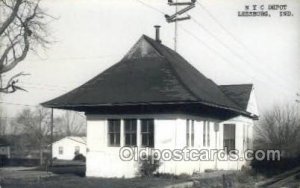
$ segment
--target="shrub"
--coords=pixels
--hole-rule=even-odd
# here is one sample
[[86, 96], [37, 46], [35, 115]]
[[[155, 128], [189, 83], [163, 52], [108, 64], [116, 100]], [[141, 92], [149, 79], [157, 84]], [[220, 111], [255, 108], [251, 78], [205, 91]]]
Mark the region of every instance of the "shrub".
[[154, 174], [158, 169], [161, 164], [159, 160], [154, 159], [153, 156], [149, 155], [150, 156], [144, 157], [147, 159], [141, 160], [139, 161], [138, 174], [139, 176], [144, 177], [152, 177]]
[[81, 154], [76, 154], [78, 155], [74, 155], [76, 156], [72, 159], [75, 161], [81, 161], [85, 162], [86, 161], [86, 157], [85, 156]]
[[279, 174], [292, 169], [298, 166], [300, 166], [300, 156], [296, 157], [290, 158], [285, 158], [281, 157], [280, 160], [274, 160], [276, 161], [268, 160], [266, 159], [261, 161], [255, 160], [254, 159], [251, 163], [252, 168], [258, 173], [262, 174], [269, 177], [275, 175]]

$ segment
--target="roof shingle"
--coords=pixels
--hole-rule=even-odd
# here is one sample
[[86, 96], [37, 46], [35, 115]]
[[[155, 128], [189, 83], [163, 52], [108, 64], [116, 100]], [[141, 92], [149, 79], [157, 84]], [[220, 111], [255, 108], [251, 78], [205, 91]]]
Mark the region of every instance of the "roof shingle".
[[221, 85], [219, 86], [221, 90], [222, 90], [224, 94], [239, 106], [240, 106], [240, 108], [246, 111], [247, 109], [248, 104], [251, 92], [253, 88], [253, 84], [240, 84], [238, 85]]
[[228, 92], [228, 87], [220, 87], [212, 81], [208, 79], [184, 59], [184, 58], [174, 51], [158, 42], [144, 35], [143, 35], [130, 51], [126, 54], [122, 60], [105, 71], [81, 86], [61, 96], [42, 104], [43, 106], [55, 108], [64, 108], [84, 106], [121, 105], [147, 103], [160, 103], [195, 102], [213, 106], [218, 108], [222, 108], [246, 113], [244, 107], [245, 100], [240, 103], [236, 101], [237, 97], [233, 98], [231, 93]]

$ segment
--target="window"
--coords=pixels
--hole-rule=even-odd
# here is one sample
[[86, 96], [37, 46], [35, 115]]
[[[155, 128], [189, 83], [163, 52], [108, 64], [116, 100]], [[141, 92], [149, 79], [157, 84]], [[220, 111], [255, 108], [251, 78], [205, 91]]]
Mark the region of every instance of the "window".
[[191, 145], [193, 148], [194, 144], [194, 120], [192, 120], [191, 123]]
[[203, 146], [206, 146], [206, 121], [204, 121], [203, 124]]
[[108, 134], [109, 142], [109, 146], [113, 146], [115, 147], [120, 146], [120, 120], [118, 119], [109, 119], [108, 122]]
[[189, 146], [189, 138], [190, 134], [189, 125], [190, 120], [188, 118], [186, 121], [186, 146]]
[[59, 149], [59, 155], [62, 155], [63, 153], [63, 147], [60, 146]]
[[207, 145], [209, 148], [210, 144], [210, 123], [211, 122], [207, 121]]
[[194, 120], [191, 120], [187, 119], [186, 122], [186, 146], [192, 146], [193, 148], [194, 144]]
[[210, 145], [210, 122], [208, 121], [204, 121], [203, 126], [203, 146], [205, 146], [209, 147]]
[[80, 147], [79, 146], [75, 146], [75, 153], [79, 154], [80, 152]]
[[137, 120], [135, 119], [126, 119], [124, 120], [125, 130], [125, 145], [128, 146], [136, 146], [137, 144]]
[[230, 151], [235, 149], [235, 124], [224, 124], [224, 149], [227, 148], [227, 152], [229, 153]]
[[245, 139], [246, 146], [246, 150], [249, 149], [251, 149], [251, 144], [250, 133], [250, 129], [249, 131], [250, 127], [249, 125], [246, 125], [244, 126], [246, 130], [245, 136], [244, 140]]
[[147, 147], [154, 147], [154, 120], [152, 119], [142, 119], [141, 122], [141, 132], [142, 142], [142, 146]]

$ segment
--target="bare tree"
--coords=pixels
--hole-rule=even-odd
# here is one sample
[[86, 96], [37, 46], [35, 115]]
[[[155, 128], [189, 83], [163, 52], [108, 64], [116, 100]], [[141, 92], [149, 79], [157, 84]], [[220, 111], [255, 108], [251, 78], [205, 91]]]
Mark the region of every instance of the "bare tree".
[[[16, 67], [19, 63], [25, 59], [27, 55], [30, 50], [36, 52], [39, 47], [46, 48], [49, 43], [47, 39], [49, 35], [47, 31], [47, 27], [50, 16], [43, 11], [40, 7], [40, 0], [0, 0], [0, 79], [2, 79], [3, 74], [7, 73]], [[19, 77], [27, 74], [21, 72], [11, 77], [5, 84], [1, 84], [0, 88], [0, 92], [5, 93], [12, 93], [18, 90], [25, 90], [18, 86], [17, 85]]]
[[8, 130], [8, 124], [9, 126], [8, 122], [8, 118], [6, 114], [3, 109], [4, 108], [0, 108], [0, 136], [3, 136], [7, 134]]
[[71, 111], [65, 111], [63, 115], [60, 118], [60, 125], [58, 129], [60, 129], [59, 132], [65, 136], [78, 136], [85, 135], [86, 126], [85, 121], [85, 117], [77, 112]]
[[284, 152], [285, 156], [294, 156], [300, 154], [299, 144], [300, 128], [300, 115], [298, 107], [294, 105], [288, 105], [284, 106], [275, 106], [272, 110], [267, 112], [263, 115], [260, 123], [255, 127], [256, 135], [256, 147], [263, 149], [278, 149]]
[[8, 130], [7, 131], [8, 127], [8, 124], [7, 117], [0, 117], [0, 136], [2, 136], [6, 135]]
[[22, 111], [17, 116], [15, 126], [19, 127], [18, 128], [20, 133], [27, 135], [27, 139], [31, 146], [39, 151], [40, 161], [41, 166], [43, 162], [43, 153], [44, 149], [49, 143], [49, 137], [51, 129], [50, 118], [50, 113], [49, 109], [41, 108], [43, 107], [39, 107], [34, 110], [27, 108]]

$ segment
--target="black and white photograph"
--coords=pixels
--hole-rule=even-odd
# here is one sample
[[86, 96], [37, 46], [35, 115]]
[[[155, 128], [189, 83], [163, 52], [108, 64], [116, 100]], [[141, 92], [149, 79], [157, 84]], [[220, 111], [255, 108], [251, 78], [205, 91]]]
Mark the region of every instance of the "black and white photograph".
[[0, 0], [0, 188], [236, 188], [300, 188], [300, 0]]

